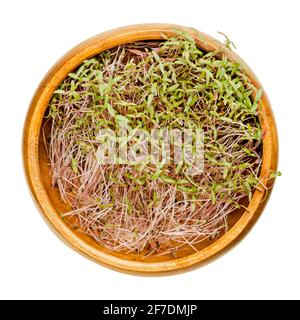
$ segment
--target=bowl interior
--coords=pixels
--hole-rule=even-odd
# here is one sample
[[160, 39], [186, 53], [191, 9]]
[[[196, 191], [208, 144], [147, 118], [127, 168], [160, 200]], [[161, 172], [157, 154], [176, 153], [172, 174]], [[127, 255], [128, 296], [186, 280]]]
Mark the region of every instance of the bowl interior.
[[[96, 249], [114, 256], [129, 260], [153, 262], [172, 260], [188, 256], [196, 252], [194, 249], [188, 246], [183, 247], [176, 255], [167, 254], [163, 255], [153, 255], [145, 258], [143, 254], [139, 255], [134, 253], [124, 254], [110, 250], [100, 245], [91, 237], [76, 229], [74, 229], [70, 226], [72, 221], [67, 218], [61, 219], [61, 220], [69, 230], [76, 234], [76, 236], [81, 238], [83, 241]], [[45, 124], [45, 118], [43, 120], [39, 137], [39, 143], [38, 147], [39, 157], [39, 166], [41, 174], [42, 182], [53, 205], [58, 214], [64, 213], [73, 209], [62, 201], [58, 189], [51, 186], [51, 171], [50, 162], [47, 155], [41, 131], [44, 126], [46, 132], [49, 131], [49, 123]], [[234, 211], [228, 217], [228, 230], [232, 228], [244, 213], [245, 209], [241, 208]], [[195, 245], [196, 251], [200, 251], [212, 244], [222, 237], [223, 234], [221, 234], [213, 239], [206, 239]], [[245, 208], [249, 203], [247, 197], [240, 202]], [[45, 112], [47, 115], [48, 107]]]

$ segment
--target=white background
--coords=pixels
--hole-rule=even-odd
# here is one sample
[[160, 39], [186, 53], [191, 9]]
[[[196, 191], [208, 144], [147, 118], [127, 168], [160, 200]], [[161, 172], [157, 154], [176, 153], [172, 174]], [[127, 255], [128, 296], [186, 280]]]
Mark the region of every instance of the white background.
[[[300, 80], [299, 1], [237, 1], [229, 0], [199, 1], [158, 0], [144, 1], [102, 1], [80, 0], [24, 1], [9, 0], [0, 2], [0, 132], [1, 136], [0, 179], [0, 299], [20, 298], [35, 299], [53, 298], [64, 299], [186, 299], [300, 298], [300, 213], [298, 201], [300, 197], [299, 150], [300, 104]], [[95, 34], [120, 26], [146, 22], [170, 22], [194, 27], [220, 39], [216, 31], [226, 32], [237, 45], [237, 52], [253, 69], [263, 84], [272, 104], [278, 126], [280, 142], [280, 160], [279, 169], [284, 173], [277, 181], [271, 198], [261, 218], [254, 228], [240, 244], [221, 258], [199, 269], [178, 275], [161, 277], [138, 277], [115, 272], [89, 261], [66, 246], [51, 232], [39, 214], [31, 198], [24, 178], [21, 153], [21, 140], [23, 123], [30, 100], [40, 80], [56, 60], [76, 44]]]

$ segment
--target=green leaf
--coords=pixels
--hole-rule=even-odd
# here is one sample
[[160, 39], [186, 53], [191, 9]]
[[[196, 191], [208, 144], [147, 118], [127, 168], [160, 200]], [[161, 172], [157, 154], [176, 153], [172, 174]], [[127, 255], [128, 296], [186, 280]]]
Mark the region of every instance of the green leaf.
[[154, 114], [154, 109], [152, 105], [152, 103], [154, 96], [155, 95], [151, 94], [148, 96], [147, 103], [147, 110], [151, 116], [151, 118]]
[[177, 165], [175, 171], [175, 172], [177, 175], [180, 171], [183, 165], [183, 161], [180, 161]]
[[104, 96], [107, 86], [107, 84], [100, 84], [99, 87], [99, 91], [101, 96]]
[[228, 167], [225, 167], [223, 173], [223, 179], [225, 180], [226, 179], [228, 175], [229, 169]]
[[136, 178], [131, 174], [127, 173], [123, 174], [128, 178], [132, 180]]
[[175, 84], [173, 85], [168, 88], [168, 92], [170, 92], [176, 90], [179, 86], [179, 84]]
[[115, 119], [120, 122], [127, 123], [129, 122], [129, 118], [128, 120], [125, 116], [121, 115], [117, 115], [116, 114]]
[[232, 123], [235, 122], [231, 119], [227, 117], [223, 116], [219, 117], [220, 120], [230, 123]]
[[246, 154], [250, 156], [255, 156], [253, 157], [257, 156], [249, 149], [244, 147], [244, 148], [241, 149], [246, 153]]
[[185, 179], [179, 179], [181, 180], [177, 180], [176, 183], [177, 184], [185, 184], [189, 183], [189, 181]]
[[282, 176], [282, 173], [279, 171], [274, 171], [270, 173], [270, 178], [272, 178], [272, 179], [277, 177], [278, 176]]
[[70, 73], [68, 75], [70, 78], [74, 78], [72, 79], [78, 80], [78, 76], [74, 73]]
[[173, 179], [167, 176], [161, 176], [160, 179], [164, 182], [172, 184], [176, 184], [176, 180]]
[[58, 89], [54, 91], [54, 94], [65, 94], [66, 92], [64, 90]]
[[158, 178], [161, 172], [161, 170], [159, 169], [151, 176], [151, 180], [154, 181]]
[[259, 89], [256, 93], [254, 101], [255, 103], [259, 102], [263, 94], [263, 89]]
[[71, 161], [71, 167], [73, 172], [78, 173], [78, 161], [77, 160], [73, 158]]
[[189, 187], [181, 186], [177, 186], [177, 190], [178, 190], [189, 193], [195, 193], [199, 190], [195, 187]]
[[112, 117], [115, 117], [115, 111], [112, 106], [108, 103], [107, 104], [107, 109], [109, 113]]
[[111, 105], [108, 101], [108, 96], [106, 96], [105, 99], [105, 107], [109, 113], [112, 117], [115, 117], [116, 113], [112, 106]]
[[160, 58], [156, 51], [154, 50], [152, 50], [152, 54], [156, 61], [160, 62]]

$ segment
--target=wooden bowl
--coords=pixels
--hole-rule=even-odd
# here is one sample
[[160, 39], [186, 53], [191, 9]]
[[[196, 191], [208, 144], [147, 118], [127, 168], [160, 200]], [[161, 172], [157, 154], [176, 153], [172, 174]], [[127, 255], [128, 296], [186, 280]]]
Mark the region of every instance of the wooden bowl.
[[[177, 258], [168, 257], [152, 258], [148, 260], [141, 260], [135, 255], [126, 255], [110, 251], [100, 246], [92, 239], [71, 228], [61, 218], [58, 212], [66, 210], [65, 204], [61, 201], [58, 191], [51, 188], [51, 173], [44, 147], [40, 137], [41, 127], [45, 111], [54, 91], [70, 72], [80, 65], [82, 61], [110, 48], [126, 43], [142, 40], [161, 39], [163, 34], [172, 35], [175, 29], [183, 29], [194, 36], [199, 46], [206, 51], [216, 50], [222, 47], [228, 58], [239, 62], [257, 88], [261, 88], [261, 84], [247, 65], [233, 52], [227, 49], [218, 41], [200, 32], [180, 26], [167, 24], [144, 24], [124, 27], [105, 32], [89, 39], [75, 47], [61, 58], [46, 75], [40, 84], [31, 102], [25, 123], [23, 139], [23, 152], [25, 171], [29, 186], [36, 203], [45, 219], [58, 236], [74, 249], [98, 263], [120, 270], [130, 272], [152, 273], [169, 272], [195, 266], [207, 261], [228, 249], [247, 233], [261, 214], [272, 188], [274, 180], [266, 181], [269, 192], [256, 190], [251, 201], [247, 205], [247, 209], [236, 212], [229, 217], [229, 230], [223, 235], [213, 241], [209, 240], [199, 246], [197, 253], [186, 250]], [[262, 100], [263, 105], [260, 120], [264, 132], [261, 177], [267, 176], [271, 170], [277, 170], [278, 154], [278, 143], [276, 126], [269, 101], [264, 92]]]

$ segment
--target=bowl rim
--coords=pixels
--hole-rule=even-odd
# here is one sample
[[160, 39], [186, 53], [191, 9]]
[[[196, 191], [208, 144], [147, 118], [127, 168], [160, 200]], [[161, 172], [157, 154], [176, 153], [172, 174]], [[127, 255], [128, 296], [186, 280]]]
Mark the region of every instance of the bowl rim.
[[[222, 49], [228, 58], [240, 63], [244, 71], [249, 77], [256, 88], [262, 88], [261, 84], [249, 66], [234, 52], [227, 48], [217, 40], [197, 30], [174, 24], [151, 23], [126, 26], [101, 33], [77, 45], [58, 60], [45, 76], [39, 85], [31, 101], [24, 125], [22, 151], [25, 174], [30, 191], [41, 214], [56, 235], [72, 248], [95, 262], [102, 264], [111, 268], [130, 273], [154, 274], [185, 270], [208, 261], [226, 251], [245, 236], [257, 220], [261, 214], [273, 187], [274, 179], [266, 181], [268, 192], [264, 190], [256, 190], [246, 210], [232, 228], [212, 244], [197, 252], [178, 259], [159, 262], [136, 261], [124, 259], [101, 251], [86, 242], [68, 228], [59, 215], [49, 197], [42, 181], [39, 163], [39, 152], [38, 147], [40, 130], [45, 111], [53, 92], [67, 75], [85, 60], [107, 49], [126, 43], [142, 40], [149, 40], [162, 39], [162, 34], [171, 35], [178, 29], [183, 30], [191, 34], [202, 49], [209, 51]], [[276, 124], [270, 103], [264, 90], [263, 92], [260, 119], [264, 132], [261, 177], [267, 176], [270, 171], [277, 171], [278, 159], [278, 140]]]

